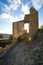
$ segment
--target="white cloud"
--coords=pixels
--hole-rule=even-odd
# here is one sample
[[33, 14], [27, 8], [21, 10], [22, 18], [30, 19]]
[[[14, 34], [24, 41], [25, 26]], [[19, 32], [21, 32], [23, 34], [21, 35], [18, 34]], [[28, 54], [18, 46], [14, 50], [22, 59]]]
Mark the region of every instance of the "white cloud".
[[43, 0], [41, 0], [42, 2], [43, 4]]
[[16, 10], [17, 10], [17, 9], [21, 3], [21, 1], [19, 0], [8, 0], [8, 1], [10, 4], [8, 7], [5, 3], [5, 10], [8, 11], [6, 10], [10, 11], [11, 9]]
[[1, 15], [0, 16], [3, 20], [4, 19], [8, 20], [7, 19], [11, 21], [9, 22], [18, 21], [19, 20], [18, 17], [14, 17], [8, 14], [4, 13]]
[[8, 0], [8, 2], [13, 3], [11, 2], [15, 3], [13, 2], [17, 3], [21, 3], [21, 1], [19, 0]]
[[32, 0], [33, 7], [38, 10], [41, 8], [43, 3], [42, 0]]
[[0, 15], [0, 19], [1, 18], [5, 20], [10, 20], [8, 22], [12, 23], [10, 22], [16, 22], [24, 19], [24, 15], [20, 15], [19, 17], [15, 17], [6, 13], [4, 13]]
[[28, 5], [22, 5], [22, 12], [25, 14], [29, 14], [29, 9]]

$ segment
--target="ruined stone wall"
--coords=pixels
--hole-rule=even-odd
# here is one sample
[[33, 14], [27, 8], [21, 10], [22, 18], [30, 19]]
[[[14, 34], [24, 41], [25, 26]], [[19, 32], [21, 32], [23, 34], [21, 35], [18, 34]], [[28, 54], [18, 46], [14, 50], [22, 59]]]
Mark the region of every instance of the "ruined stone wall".
[[24, 33], [24, 22], [22, 21], [20, 21], [18, 22], [19, 26], [18, 24], [19, 32], [18, 34], [21, 35]]
[[13, 35], [19, 36], [20, 35], [24, 34], [25, 30], [24, 32], [24, 25], [25, 23], [29, 23], [29, 37], [33, 38], [36, 34], [38, 31], [38, 12], [33, 8], [30, 9], [30, 14], [26, 15], [25, 16], [23, 21], [14, 22], [13, 25]]
[[38, 12], [33, 8], [31, 8], [30, 11], [30, 20], [29, 25], [30, 23], [30, 29], [29, 30], [30, 34], [29, 34], [32, 39], [36, 34], [38, 31]]
[[36, 34], [38, 31], [38, 12], [33, 8], [30, 9], [30, 14], [29, 15], [25, 15], [24, 19], [24, 23], [29, 23], [29, 37], [33, 38]]
[[24, 23], [29, 23], [30, 21], [30, 14], [26, 15], [25, 15], [24, 19]]
[[18, 27], [17, 26], [17, 22], [13, 22], [13, 36], [17, 36], [17, 31], [18, 33], [17, 29]]
[[19, 37], [18, 36], [23, 34], [24, 32], [24, 22], [22, 21], [17, 21], [19, 22], [14, 22], [13, 25], [13, 34], [15, 37]]

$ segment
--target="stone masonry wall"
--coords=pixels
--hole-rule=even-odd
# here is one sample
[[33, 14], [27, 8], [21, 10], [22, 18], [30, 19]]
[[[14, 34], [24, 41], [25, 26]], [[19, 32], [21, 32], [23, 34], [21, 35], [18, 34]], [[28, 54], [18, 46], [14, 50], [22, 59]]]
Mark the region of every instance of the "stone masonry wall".
[[17, 22], [13, 22], [13, 36], [17, 36]]
[[33, 8], [31, 8], [30, 11], [30, 20], [29, 25], [30, 23], [30, 30], [29, 28], [30, 34], [28, 35], [31, 35], [29, 36], [33, 38], [36, 34], [38, 31], [38, 12]]
[[13, 35], [19, 36], [20, 35], [24, 34], [24, 25], [25, 23], [29, 23], [29, 37], [33, 38], [36, 34], [38, 31], [38, 12], [32, 7], [30, 10], [30, 14], [26, 15], [25, 16], [23, 21], [14, 22], [13, 25]]
[[13, 34], [16, 38], [17, 37], [22, 34], [23, 34], [24, 30], [24, 25], [23, 21], [17, 21], [19, 22], [14, 22], [13, 25]]
[[19, 32], [18, 30], [18, 35], [22, 35], [24, 32], [24, 22], [23, 21], [19, 21], [18, 24]]

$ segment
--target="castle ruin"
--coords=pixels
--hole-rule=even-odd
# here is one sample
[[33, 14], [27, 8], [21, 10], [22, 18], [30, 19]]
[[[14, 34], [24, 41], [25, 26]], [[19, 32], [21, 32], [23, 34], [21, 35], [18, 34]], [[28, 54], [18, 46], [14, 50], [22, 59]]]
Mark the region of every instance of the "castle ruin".
[[33, 38], [36, 34], [38, 31], [38, 12], [32, 7], [31, 6], [30, 13], [31, 14], [25, 15], [24, 20], [15, 22], [13, 22], [13, 36], [18, 37], [21, 35], [23, 35], [23, 34], [28, 32], [25, 30], [24, 29], [24, 24], [27, 23], [29, 24], [29, 33], [28, 33], [30, 38]]

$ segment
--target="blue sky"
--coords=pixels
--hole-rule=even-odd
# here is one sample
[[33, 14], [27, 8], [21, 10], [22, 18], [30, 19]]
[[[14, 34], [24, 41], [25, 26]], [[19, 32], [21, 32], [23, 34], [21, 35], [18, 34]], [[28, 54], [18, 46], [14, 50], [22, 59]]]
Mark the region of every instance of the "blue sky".
[[12, 32], [12, 22], [17, 22], [15, 21], [23, 20], [25, 15], [30, 13], [30, 8], [33, 7], [38, 11], [39, 19], [39, 25], [40, 27], [43, 23], [43, 0], [0, 0], [0, 33], [4, 33], [11, 34]]

